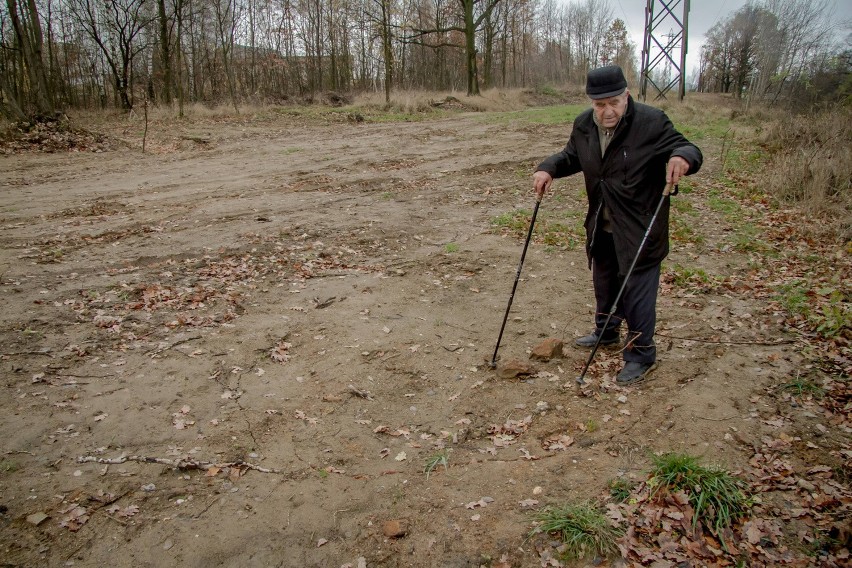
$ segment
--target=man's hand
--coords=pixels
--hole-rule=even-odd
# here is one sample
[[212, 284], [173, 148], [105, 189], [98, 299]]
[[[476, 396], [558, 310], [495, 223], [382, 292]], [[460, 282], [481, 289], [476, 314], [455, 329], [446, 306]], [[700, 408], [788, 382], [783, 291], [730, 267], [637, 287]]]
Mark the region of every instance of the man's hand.
[[666, 185], [672, 187], [677, 185], [680, 178], [688, 173], [690, 166], [688, 162], [685, 159], [678, 156], [675, 156], [670, 158], [667, 165], [666, 180]]
[[537, 201], [541, 201], [544, 196], [551, 187], [553, 180], [552, 176], [548, 173], [544, 171], [536, 171], [533, 175], [533, 188], [537, 197]]

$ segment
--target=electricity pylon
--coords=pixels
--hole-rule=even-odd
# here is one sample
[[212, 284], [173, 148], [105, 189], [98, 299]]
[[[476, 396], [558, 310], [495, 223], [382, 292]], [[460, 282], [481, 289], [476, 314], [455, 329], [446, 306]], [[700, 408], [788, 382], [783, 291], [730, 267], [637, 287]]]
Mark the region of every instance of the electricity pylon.
[[[643, 101], [647, 99], [649, 84], [655, 92], [652, 96], [657, 100], [666, 98], [666, 94], [677, 86], [677, 100], [682, 100], [685, 94], [688, 17], [690, 9], [690, 0], [647, 0], [640, 80], [640, 96]], [[667, 30], [668, 34], [659, 33], [663, 29]], [[676, 12], [681, 8], [681, 16]]]

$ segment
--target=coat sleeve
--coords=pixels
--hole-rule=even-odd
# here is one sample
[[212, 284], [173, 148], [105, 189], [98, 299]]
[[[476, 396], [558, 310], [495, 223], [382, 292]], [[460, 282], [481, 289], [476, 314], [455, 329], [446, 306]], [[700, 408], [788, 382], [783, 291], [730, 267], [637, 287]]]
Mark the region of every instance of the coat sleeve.
[[662, 117], [663, 123], [662, 134], [657, 142], [655, 152], [659, 156], [663, 157], [667, 162], [672, 156], [677, 156], [686, 160], [690, 166], [687, 175], [691, 175], [698, 172], [702, 165], [703, 161], [703, 156], [699, 148], [690, 142], [679, 132], [674, 127], [672, 123], [664, 113]]
[[575, 148], [574, 139], [574, 132], [576, 132], [576, 125], [565, 147], [562, 151], [552, 155], [541, 162], [536, 169], [536, 171], [544, 171], [550, 174], [554, 178], [559, 178], [568, 176], [577, 173], [581, 170], [580, 162]]

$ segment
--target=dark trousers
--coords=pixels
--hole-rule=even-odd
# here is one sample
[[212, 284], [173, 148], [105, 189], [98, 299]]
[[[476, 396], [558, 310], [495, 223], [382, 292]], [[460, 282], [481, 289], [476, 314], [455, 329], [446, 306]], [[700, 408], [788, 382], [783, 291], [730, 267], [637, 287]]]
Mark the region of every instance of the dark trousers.
[[656, 349], [654, 339], [656, 320], [656, 301], [660, 275], [660, 265], [633, 272], [630, 276], [626, 287], [613, 316], [606, 330], [601, 330], [623, 283], [623, 279], [619, 275], [619, 269], [612, 234], [604, 231], [598, 231], [592, 257], [593, 282], [596, 300], [596, 333], [603, 331], [605, 338], [618, 334], [622, 321], [626, 321], [627, 331], [627, 343], [623, 355], [623, 360], [644, 363], [650, 363], [656, 361]]

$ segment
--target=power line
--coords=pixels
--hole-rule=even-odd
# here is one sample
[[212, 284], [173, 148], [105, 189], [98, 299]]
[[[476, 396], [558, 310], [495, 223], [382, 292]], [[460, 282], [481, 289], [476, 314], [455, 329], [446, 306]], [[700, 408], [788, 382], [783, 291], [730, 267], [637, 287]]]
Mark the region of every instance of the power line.
[[723, 0], [720, 7], [716, 17], [715, 16], [714, 22], [718, 22], [719, 18], [727, 3], [727, 0]]
[[621, 0], [617, 0], [620, 9], [624, 18], [625, 25], [627, 24], [628, 20], [628, 16], [621, 3]]

